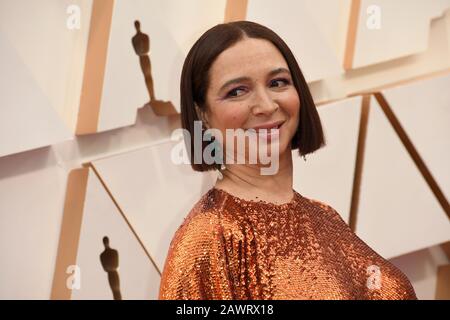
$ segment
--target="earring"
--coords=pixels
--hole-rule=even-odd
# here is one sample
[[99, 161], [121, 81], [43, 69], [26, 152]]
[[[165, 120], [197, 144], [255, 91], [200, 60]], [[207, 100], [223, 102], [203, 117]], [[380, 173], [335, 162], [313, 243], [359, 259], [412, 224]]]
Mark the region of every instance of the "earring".
[[306, 156], [304, 155], [302, 155], [303, 158], [306, 163]]
[[224, 156], [222, 146], [220, 142], [218, 141], [214, 135], [212, 135], [212, 138], [211, 138], [213, 146], [213, 157], [216, 164], [221, 164], [221, 166], [220, 170], [223, 170], [224, 168]]
[[221, 171], [225, 170], [226, 168], [224, 164], [222, 164], [220, 168], [220, 169], [215, 170], [217, 171], [217, 178], [218, 180], [222, 180], [223, 179], [223, 175]]

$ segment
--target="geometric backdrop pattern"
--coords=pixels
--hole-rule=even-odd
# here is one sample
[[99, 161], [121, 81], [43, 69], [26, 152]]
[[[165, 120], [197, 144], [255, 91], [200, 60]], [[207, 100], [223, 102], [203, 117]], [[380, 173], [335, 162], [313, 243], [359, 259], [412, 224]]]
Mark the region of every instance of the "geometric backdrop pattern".
[[[0, 2], [0, 50], [2, 54], [0, 81], [0, 234], [3, 257], [0, 261], [0, 298], [63, 299], [113, 299], [110, 285], [119, 275], [122, 299], [156, 299], [160, 274], [171, 238], [196, 200], [214, 184], [215, 172], [195, 173], [186, 165], [177, 165], [171, 156], [181, 141], [171, 137], [171, 130], [180, 126], [178, 88], [181, 65], [187, 52], [197, 37], [210, 27], [220, 22], [244, 19], [255, 21], [271, 27], [287, 41], [305, 74], [323, 123], [327, 146], [306, 158], [294, 157], [294, 188], [304, 195], [331, 204], [365, 242], [400, 267], [410, 278], [420, 299], [447, 298], [450, 257], [446, 245], [450, 240], [449, 204], [450, 120], [450, 1], [425, 2], [420, 0], [407, 1], [408, 12], [402, 9], [405, 2], [346, 0], [339, 6], [311, 0], [286, 0], [285, 7], [258, 0], [180, 1], [46, 0], [38, 5], [42, 15], [35, 15], [37, 5], [21, 0]], [[132, 39], [139, 31], [149, 36], [151, 69], [136, 53]], [[151, 71], [156, 99], [151, 99], [147, 74]], [[119, 262], [118, 274], [114, 273], [108, 261]], [[101, 256], [104, 252], [119, 259], [105, 261]], [[76, 26], [77, 17], [82, 19], [77, 29], [68, 28], [69, 22]]]

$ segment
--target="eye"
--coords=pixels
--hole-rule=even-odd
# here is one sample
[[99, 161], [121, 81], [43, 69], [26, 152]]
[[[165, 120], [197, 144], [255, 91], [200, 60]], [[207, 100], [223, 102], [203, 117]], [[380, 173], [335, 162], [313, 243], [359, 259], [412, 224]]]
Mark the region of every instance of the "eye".
[[270, 86], [273, 87], [282, 87], [290, 84], [290, 80], [289, 80], [285, 78], [279, 78], [275, 79], [270, 82]]
[[239, 87], [235, 88], [229, 91], [226, 96], [228, 98], [238, 97], [242, 95], [243, 93], [240, 94], [241, 90], [243, 92], [245, 92], [245, 88], [243, 87]]

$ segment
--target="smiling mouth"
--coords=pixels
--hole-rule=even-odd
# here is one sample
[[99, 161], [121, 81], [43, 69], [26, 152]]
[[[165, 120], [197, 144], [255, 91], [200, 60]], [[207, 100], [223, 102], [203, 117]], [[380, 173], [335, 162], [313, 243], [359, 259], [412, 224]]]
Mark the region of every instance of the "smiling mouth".
[[286, 121], [279, 121], [271, 123], [260, 125], [261, 126], [256, 126], [252, 128], [249, 128], [256, 131], [256, 133], [269, 133], [273, 130], [271, 129], [278, 129], [278, 131], [281, 127], [285, 122]]

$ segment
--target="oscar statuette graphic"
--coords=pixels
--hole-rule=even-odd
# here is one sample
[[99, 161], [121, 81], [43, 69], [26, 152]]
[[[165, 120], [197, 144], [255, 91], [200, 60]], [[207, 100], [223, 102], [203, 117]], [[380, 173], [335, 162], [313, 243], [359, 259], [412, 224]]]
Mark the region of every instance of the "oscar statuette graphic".
[[100, 254], [100, 258], [103, 268], [108, 275], [108, 279], [110, 287], [112, 291], [114, 300], [122, 300], [120, 289], [120, 283], [118, 271], [119, 263], [119, 255], [117, 250], [111, 248], [109, 244], [109, 239], [106, 235], [103, 239], [103, 243], [106, 249]]
[[153, 80], [151, 72], [151, 63], [149, 55], [150, 49], [150, 40], [149, 36], [141, 31], [140, 21], [135, 21], [136, 34], [132, 37], [132, 42], [135, 52], [139, 57], [141, 68], [144, 75], [146, 85], [150, 98], [150, 102], [154, 101], [155, 97], [153, 85]]
[[136, 30], [136, 34], [132, 38], [132, 44], [136, 55], [138, 55], [142, 72], [144, 76], [146, 86], [150, 99], [148, 104], [151, 106], [155, 114], [159, 116], [168, 116], [177, 115], [178, 113], [170, 101], [157, 100], [155, 94], [153, 77], [152, 76], [152, 70], [150, 58], [150, 40], [149, 36], [141, 31], [141, 24], [137, 19], [134, 24]]

